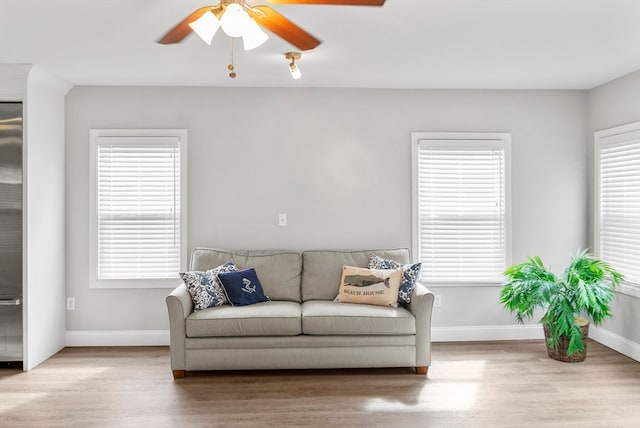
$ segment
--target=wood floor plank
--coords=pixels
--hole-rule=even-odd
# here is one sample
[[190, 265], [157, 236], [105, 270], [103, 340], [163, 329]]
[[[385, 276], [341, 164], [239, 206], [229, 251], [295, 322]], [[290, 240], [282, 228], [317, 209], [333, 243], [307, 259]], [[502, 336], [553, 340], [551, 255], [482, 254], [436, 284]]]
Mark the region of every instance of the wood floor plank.
[[542, 341], [516, 341], [512, 342], [440, 343], [433, 344], [433, 360], [427, 377], [416, 375], [414, 368], [397, 369], [260, 371], [230, 372], [188, 372], [186, 378], [174, 380], [170, 369], [168, 347], [109, 348], [66, 348], [31, 372], [24, 373], [15, 369], [0, 369], [0, 427], [316, 427], [636, 427], [640, 426], [640, 364], [595, 342], [590, 341], [587, 360], [581, 363], [563, 363], [548, 359]]

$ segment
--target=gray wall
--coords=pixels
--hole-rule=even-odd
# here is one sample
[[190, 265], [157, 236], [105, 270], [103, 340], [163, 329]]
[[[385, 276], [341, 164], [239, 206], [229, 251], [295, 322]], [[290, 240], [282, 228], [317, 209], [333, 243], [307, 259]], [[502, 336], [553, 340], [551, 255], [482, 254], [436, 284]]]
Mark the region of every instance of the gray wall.
[[[67, 315], [67, 331], [167, 330], [168, 326], [164, 297], [169, 290], [97, 290], [88, 288], [88, 226], [89, 128], [186, 128], [189, 132], [189, 247], [206, 246], [237, 248], [334, 248], [411, 247], [411, 181], [410, 132], [415, 131], [489, 131], [513, 133], [513, 262], [521, 261], [528, 255], [539, 255], [559, 273], [567, 263], [569, 253], [587, 244], [586, 92], [578, 91], [383, 90], [242, 88], [74, 87], [66, 98], [67, 170], [67, 296], [75, 296], [77, 309]], [[443, 306], [434, 313], [434, 326], [494, 326], [515, 324], [511, 316], [497, 304], [498, 286], [441, 288]], [[277, 227], [277, 213], [288, 213], [289, 227]]]
[[[593, 132], [633, 122], [640, 121], [640, 72], [635, 72], [593, 89], [588, 93], [589, 141], [589, 196], [590, 206], [593, 206], [592, 196], [594, 195], [593, 160], [594, 145]], [[640, 344], [640, 299], [629, 295], [619, 294], [611, 306], [614, 317], [603, 324], [603, 328], [636, 344]], [[593, 217], [591, 214], [589, 221], [590, 242], [593, 242]], [[594, 209], [589, 209], [592, 215]]]

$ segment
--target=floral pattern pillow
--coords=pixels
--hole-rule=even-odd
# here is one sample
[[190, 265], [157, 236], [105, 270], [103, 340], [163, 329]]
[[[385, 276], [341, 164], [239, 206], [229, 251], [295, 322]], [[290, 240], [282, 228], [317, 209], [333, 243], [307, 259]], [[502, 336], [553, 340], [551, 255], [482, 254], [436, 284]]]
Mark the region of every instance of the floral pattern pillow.
[[211, 307], [218, 306], [228, 303], [226, 296], [217, 274], [228, 272], [238, 271], [239, 270], [234, 261], [230, 260], [222, 265], [204, 272], [200, 271], [194, 271], [179, 273], [191, 296], [194, 304], [194, 312]]
[[369, 263], [369, 269], [393, 269], [402, 268], [403, 270], [402, 280], [398, 294], [398, 303], [407, 304], [411, 302], [411, 295], [416, 285], [416, 283], [420, 275], [421, 263], [411, 264], [403, 264], [393, 260], [385, 259], [374, 254], [370, 254]]

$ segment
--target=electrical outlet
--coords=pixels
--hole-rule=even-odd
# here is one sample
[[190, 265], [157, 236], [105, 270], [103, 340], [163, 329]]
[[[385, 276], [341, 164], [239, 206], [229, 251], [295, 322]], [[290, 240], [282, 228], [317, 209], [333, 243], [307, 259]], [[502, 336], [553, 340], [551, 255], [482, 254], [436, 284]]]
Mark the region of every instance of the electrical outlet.
[[68, 311], [72, 311], [75, 310], [75, 298], [71, 297], [67, 297], [66, 304], [66, 308]]
[[435, 295], [434, 302], [434, 307], [441, 307], [442, 305], [442, 300], [441, 295]]
[[282, 227], [287, 226], [287, 214], [281, 213], [278, 217], [278, 225]]

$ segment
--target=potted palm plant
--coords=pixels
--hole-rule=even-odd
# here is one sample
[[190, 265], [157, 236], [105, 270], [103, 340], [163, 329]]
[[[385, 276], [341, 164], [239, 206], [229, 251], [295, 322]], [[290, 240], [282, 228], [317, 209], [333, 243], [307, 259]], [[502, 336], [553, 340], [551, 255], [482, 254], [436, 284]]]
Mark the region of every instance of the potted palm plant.
[[571, 259], [571, 263], [565, 270], [561, 278], [547, 270], [539, 257], [529, 257], [527, 261], [509, 267], [504, 273], [506, 279], [500, 292], [500, 303], [513, 313], [520, 323], [533, 316], [535, 310], [539, 308], [545, 311], [540, 321], [543, 325], [549, 358], [569, 362], [583, 361], [586, 356], [586, 338], [588, 334], [589, 318], [595, 326], [611, 316], [609, 304], [614, 297], [614, 289], [624, 277], [604, 261], [596, 259], [586, 250], [579, 250]]

